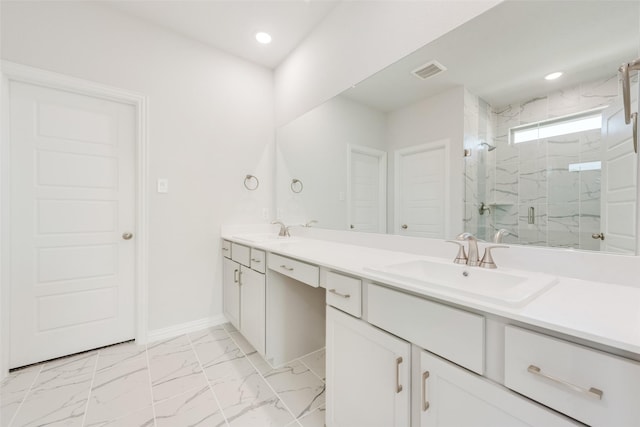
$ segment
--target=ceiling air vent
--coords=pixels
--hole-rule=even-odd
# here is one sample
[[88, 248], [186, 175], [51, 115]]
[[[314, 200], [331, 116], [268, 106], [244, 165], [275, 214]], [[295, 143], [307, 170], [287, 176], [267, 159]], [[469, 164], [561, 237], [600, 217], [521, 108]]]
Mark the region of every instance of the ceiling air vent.
[[447, 70], [447, 68], [435, 60], [423, 65], [412, 71], [412, 74], [419, 78], [423, 80], [430, 78]]

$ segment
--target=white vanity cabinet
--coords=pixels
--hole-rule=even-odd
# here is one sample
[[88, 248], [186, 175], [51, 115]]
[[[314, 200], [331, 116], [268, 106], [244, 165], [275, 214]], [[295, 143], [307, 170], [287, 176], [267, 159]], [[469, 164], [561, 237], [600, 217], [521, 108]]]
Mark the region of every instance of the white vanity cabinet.
[[265, 331], [265, 305], [266, 299], [265, 295], [266, 281], [264, 271], [265, 252], [239, 244], [223, 241], [223, 311], [228, 320], [236, 327], [257, 351], [264, 355], [266, 342]]
[[227, 257], [223, 257], [223, 312], [227, 319], [236, 329], [240, 329], [240, 286], [239, 282], [240, 264]]
[[410, 425], [410, 393], [411, 347], [409, 343], [331, 307], [327, 307], [327, 339], [326, 343], [327, 353], [327, 402], [326, 425], [330, 427], [352, 427], [357, 426], [378, 427], [402, 427]]
[[414, 357], [419, 360], [419, 364], [413, 364], [417, 368], [413, 376], [413, 403], [414, 413], [419, 412], [417, 425], [421, 427], [524, 427], [528, 426], [561, 427], [575, 426], [579, 424], [552, 412], [482, 377], [467, 371], [428, 352], [414, 346]]
[[[240, 277], [240, 314], [241, 318], [240, 331], [250, 344], [261, 354], [265, 355], [266, 329], [266, 315], [265, 311], [266, 297], [266, 281], [265, 274], [248, 267], [241, 266]], [[252, 248], [252, 259], [256, 259], [254, 255], [256, 250]], [[264, 252], [262, 256], [264, 259]]]

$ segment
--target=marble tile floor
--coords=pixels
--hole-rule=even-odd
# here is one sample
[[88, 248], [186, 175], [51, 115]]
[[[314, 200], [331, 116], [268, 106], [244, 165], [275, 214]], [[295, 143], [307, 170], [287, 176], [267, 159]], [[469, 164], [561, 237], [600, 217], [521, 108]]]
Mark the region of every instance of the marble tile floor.
[[14, 371], [0, 385], [0, 427], [60, 426], [115, 427], [259, 426], [306, 427], [324, 426], [325, 412], [325, 354], [323, 349], [277, 368], [272, 368], [230, 324], [220, 326], [141, 346], [129, 342], [35, 365]]

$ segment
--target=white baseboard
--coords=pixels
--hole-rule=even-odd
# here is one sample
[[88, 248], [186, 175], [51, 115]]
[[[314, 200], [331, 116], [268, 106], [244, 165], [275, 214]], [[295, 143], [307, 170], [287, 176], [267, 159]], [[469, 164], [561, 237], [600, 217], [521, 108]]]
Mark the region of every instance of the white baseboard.
[[181, 335], [220, 325], [226, 323], [227, 319], [222, 315], [218, 315], [210, 318], [205, 318], [168, 327], [149, 331], [147, 335], [147, 342], [152, 342], [172, 338]]

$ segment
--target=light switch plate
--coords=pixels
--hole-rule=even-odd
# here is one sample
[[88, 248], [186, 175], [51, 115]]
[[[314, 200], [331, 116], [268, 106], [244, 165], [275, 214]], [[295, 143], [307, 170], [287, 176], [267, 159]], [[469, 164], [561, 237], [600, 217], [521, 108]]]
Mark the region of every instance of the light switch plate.
[[157, 192], [160, 193], [168, 193], [168, 179], [166, 178], [158, 178], [157, 183]]

